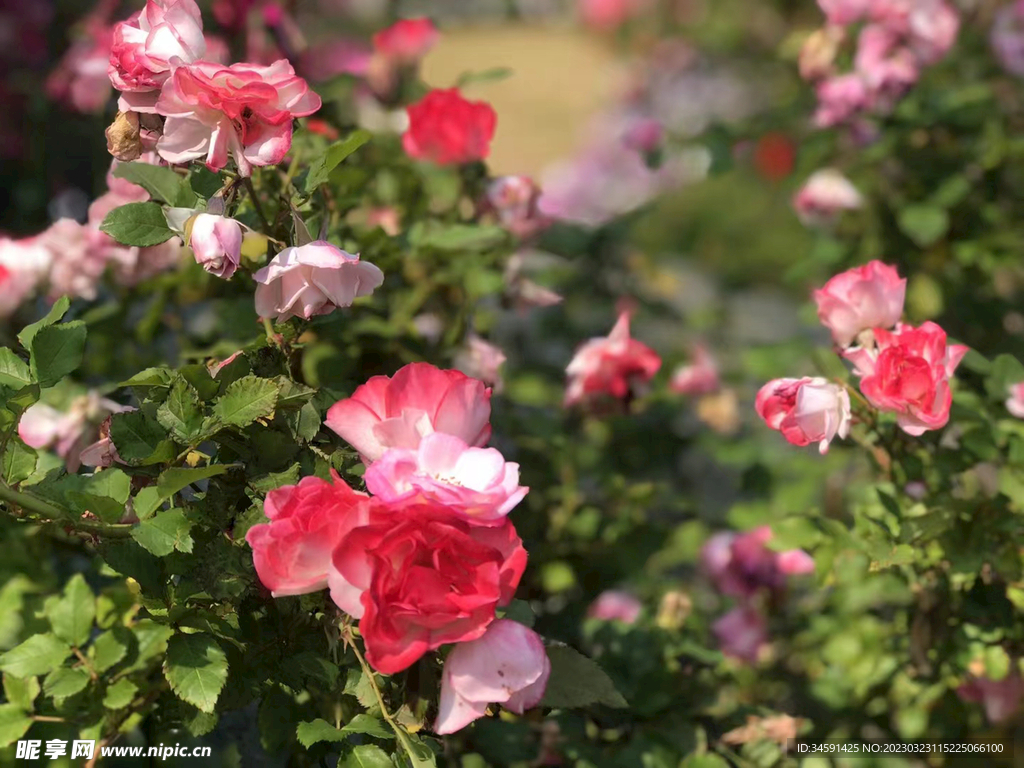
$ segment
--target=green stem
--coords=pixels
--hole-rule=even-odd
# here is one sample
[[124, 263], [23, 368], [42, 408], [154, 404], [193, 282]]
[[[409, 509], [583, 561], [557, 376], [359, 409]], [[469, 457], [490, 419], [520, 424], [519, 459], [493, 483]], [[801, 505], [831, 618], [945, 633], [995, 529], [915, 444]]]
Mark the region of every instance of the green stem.
[[69, 512], [31, 495], [13, 490], [0, 484], [0, 501], [43, 516], [47, 519], [31, 520], [31, 522], [48, 523], [64, 527], [69, 527], [77, 531], [113, 538], [127, 538], [131, 536], [132, 524], [111, 524], [71, 518]]
[[23, 509], [54, 519], [65, 518], [68, 512], [33, 496], [13, 490], [0, 484], [0, 499]]
[[270, 235], [271, 226], [263, 211], [262, 207], [253, 185], [251, 177], [245, 177], [244, 182], [246, 188], [252, 200], [255, 209], [264, 226], [264, 234]]

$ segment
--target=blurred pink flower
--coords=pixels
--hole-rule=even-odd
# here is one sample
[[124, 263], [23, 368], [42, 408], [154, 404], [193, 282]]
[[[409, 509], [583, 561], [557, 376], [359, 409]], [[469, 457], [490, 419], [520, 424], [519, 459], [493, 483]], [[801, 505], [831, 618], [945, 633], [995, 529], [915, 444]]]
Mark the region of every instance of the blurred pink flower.
[[132, 409], [101, 397], [94, 391], [73, 400], [66, 411], [61, 411], [42, 403], [33, 404], [23, 414], [18, 425], [18, 436], [30, 447], [38, 449], [53, 449], [65, 462], [69, 472], [74, 473], [81, 465], [81, 453], [99, 438], [99, 425], [112, 414]]
[[748, 605], [734, 608], [714, 622], [712, 629], [719, 643], [721, 651], [726, 655], [748, 663], [755, 663], [767, 641], [768, 637], [766, 620], [758, 610]]
[[854, 210], [863, 206], [863, 199], [856, 187], [838, 170], [831, 168], [826, 168], [817, 171], [810, 176], [793, 198], [793, 205], [801, 221], [807, 225], [818, 225], [830, 223], [842, 210]]
[[487, 187], [486, 200], [488, 207], [496, 213], [503, 226], [518, 238], [525, 239], [532, 236], [549, 223], [539, 212], [537, 206], [540, 194], [540, 190], [531, 178], [523, 176], [505, 176], [493, 180]]
[[605, 590], [588, 607], [587, 616], [605, 621], [619, 621], [632, 626], [637, 620], [642, 610], [642, 603], [631, 593], [620, 590]]
[[1024, 77], [1024, 3], [1019, 0], [1014, 0], [1000, 10], [996, 14], [990, 34], [990, 42], [996, 56], [1004, 68], [1012, 74]]
[[958, 688], [957, 692], [960, 698], [965, 701], [983, 704], [987, 718], [991, 724], [998, 724], [1006, 721], [1014, 715], [1019, 707], [1021, 699], [1024, 694], [1024, 682], [1018, 672], [1012, 671], [1001, 680], [996, 681], [983, 677], [973, 677]]
[[467, 375], [480, 380], [494, 387], [494, 392], [500, 392], [502, 388], [502, 380], [500, 369], [507, 359], [504, 352], [498, 347], [486, 341], [475, 334], [470, 334], [464, 347], [457, 355], [455, 361], [455, 367]]
[[1005, 402], [1005, 406], [1012, 415], [1018, 418], [1024, 419], [1024, 382], [1020, 382], [1009, 387], [1009, 397]]
[[875, 0], [818, 0], [818, 4], [830, 23], [836, 25], [845, 26], [859, 20], [868, 13], [869, 8]]
[[89, 19], [86, 24], [84, 36], [73, 43], [46, 81], [46, 91], [51, 98], [65, 102], [79, 112], [88, 113], [102, 112], [110, 99], [112, 88], [107, 75], [108, 58], [113, 37], [113, 29], [98, 19]]
[[680, 394], [697, 396], [711, 394], [717, 391], [721, 385], [717, 363], [713, 357], [702, 344], [694, 345], [692, 360], [687, 364], [679, 367], [674, 373], [670, 381], [669, 387], [673, 391]]
[[0, 320], [9, 317], [28, 299], [35, 293], [42, 282], [46, 279], [52, 263], [52, 253], [40, 242], [38, 237], [18, 239], [0, 237]]
[[584, 24], [593, 29], [600, 31], [614, 30], [648, 8], [650, 4], [649, 0], [578, 0], [578, 11]]
[[848, 120], [871, 105], [871, 95], [862, 76], [856, 72], [826, 78], [817, 87], [818, 107], [814, 117], [815, 123], [818, 127], [830, 127]]
[[720, 532], [708, 539], [701, 550], [701, 566], [723, 594], [741, 598], [750, 598], [763, 588], [776, 593], [786, 588], [789, 576], [814, 573], [814, 560], [803, 550], [787, 550], [779, 553], [769, 549], [766, 544], [772, 537], [772, 530], [767, 526], [761, 526], [745, 533]]
[[635, 384], [649, 381], [661, 367], [661, 359], [652, 349], [630, 336], [630, 311], [622, 311], [613, 329], [607, 337], [593, 338], [580, 347], [566, 368], [568, 380], [564, 404], [570, 406], [596, 396], [607, 395], [621, 400], [627, 398]]
[[400, 65], [409, 65], [416, 64], [434, 47], [440, 36], [436, 27], [430, 19], [425, 18], [401, 19], [389, 27], [376, 33], [373, 37], [373, 45], [378, 54]]

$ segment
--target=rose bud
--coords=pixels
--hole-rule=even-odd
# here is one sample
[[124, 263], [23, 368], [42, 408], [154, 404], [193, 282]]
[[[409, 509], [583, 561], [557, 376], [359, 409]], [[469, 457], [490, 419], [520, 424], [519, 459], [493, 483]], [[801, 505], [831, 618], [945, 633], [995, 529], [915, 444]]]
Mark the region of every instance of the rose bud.
[[776, 379], [763, 386], [756, 397], [756, 410], [770, 428], [780, 431], [790, 444], [802, 446], [815, 442], [819, 443], [819, 451], [823, 454], [827, 453], [831, 440], [838, 436], [845, 439], [849, 431], [851, 412], [849, 396], [845, 389], [822, 378], [805, 377], [800, 379]]
[[207, 272], [224, 279], [230, 279], [240, 264], [243, 232], [240, 224], [233, 219], [222, 216], [203, 213], [196, 216], [192, 224], [189, 244], [197, 261]]

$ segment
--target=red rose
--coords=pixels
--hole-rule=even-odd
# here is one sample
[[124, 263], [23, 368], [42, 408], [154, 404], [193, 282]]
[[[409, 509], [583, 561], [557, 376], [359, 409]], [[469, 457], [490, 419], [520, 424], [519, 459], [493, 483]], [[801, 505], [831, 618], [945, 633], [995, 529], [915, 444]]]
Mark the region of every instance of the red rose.
[[399, 509], [378, 507], [371, 512], [369, 524], [350, 531], [335, 549], [329, 583], [333, 600], [345, 611], [359, 619], [368, 662], [378, 671], [390, 675], [404, 670], [429, 651], [446, 644], [479, 638], [495, 618], [495, 608], [511, 601], [526, 564], [527, 554], [510, 521], [496, 527], [479, 527], [455, 516], [441, 505], [417, 504]]
[[404, 150], [413, 158], [432, 161], [439, 164], [454, 164], [471, 162], [488, 157], [496, 126], [497, 116], [492, 107], [484, 102], [472, 102], [465, 99], [456, 88], [432, 90], [424, 99], [408, 108], [409, 126], [403, 137]]

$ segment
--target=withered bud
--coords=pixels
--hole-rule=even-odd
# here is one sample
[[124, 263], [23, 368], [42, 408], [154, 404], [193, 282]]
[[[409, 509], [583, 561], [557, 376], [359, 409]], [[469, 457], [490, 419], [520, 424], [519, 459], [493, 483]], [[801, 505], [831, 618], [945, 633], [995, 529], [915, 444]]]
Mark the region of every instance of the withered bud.
[[140, 127], [139, 114], [135, 112], [122, 112], [118, 111], [113, 123], [106, 129], [107, 147], [110, 154], [118, 160], [127, 162], [135, 160], [141, 156], [143, 149], [140, 133]]
[[659, 627], [670, 630], [678, 630], [684, 625], [692, 610], [692, 600], [685, 592], [674, 590], [667, 593], [662, 597], [656, 619], [656, 623]]

